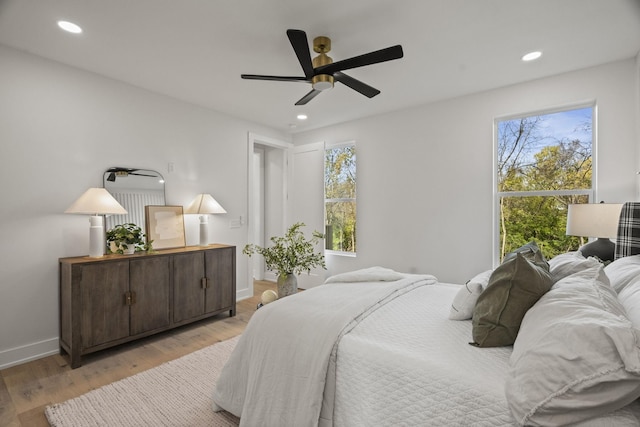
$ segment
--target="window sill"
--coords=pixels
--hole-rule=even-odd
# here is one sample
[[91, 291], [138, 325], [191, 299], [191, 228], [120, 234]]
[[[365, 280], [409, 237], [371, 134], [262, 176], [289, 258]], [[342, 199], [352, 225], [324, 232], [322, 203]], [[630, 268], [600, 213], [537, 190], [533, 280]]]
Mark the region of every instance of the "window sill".
[[339, 256], [344, 257], [348, 257], [355, 258], [357, 254], [358, 253], [352, 252], [337, 251], [331, 250], [325, 250], [325, 255]]

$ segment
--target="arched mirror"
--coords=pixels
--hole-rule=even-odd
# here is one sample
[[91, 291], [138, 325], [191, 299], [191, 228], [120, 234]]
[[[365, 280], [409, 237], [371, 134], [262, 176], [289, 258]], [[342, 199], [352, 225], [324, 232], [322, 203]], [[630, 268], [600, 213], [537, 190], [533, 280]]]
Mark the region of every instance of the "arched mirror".
[[118, 167], [113, 167], [104, 172], [104, 187], [127, 211], [127, 215], [115, 215], [107, 216], [105, 220], [105, 230], [109, 230], [118, 224], [133, 223], [142, 228], [145, 233], [145, 205], [165, 205], [165, 193], [164, 180], [161, 174], [152, 170]]

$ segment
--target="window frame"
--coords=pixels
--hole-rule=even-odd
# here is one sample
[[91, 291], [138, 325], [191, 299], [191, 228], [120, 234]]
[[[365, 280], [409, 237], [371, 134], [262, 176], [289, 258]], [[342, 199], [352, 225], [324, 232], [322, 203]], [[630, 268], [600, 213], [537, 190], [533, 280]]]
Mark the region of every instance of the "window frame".
[[[598, 166], [597, 158], [598, 148], [597, 132], [598, 114], [597, 102], [592, 100], [573, 104], [569, 104], [557, 107], [495, 117], [493, 121], [493, 164], [492, 168], [493, 182], [492, 237], [493, 267], [497, 267], [501, 262], [500, 257], [500, 198], [505, 197], [525, 197], [567, 195], [587, 195], [590, 204], [597, 200]], [[498, 191], [498, 166], [499, 122], [535, 116], [540, 116], [580, 109], [592, 108], [591, 127], [592, 141], [591, 148], [592, 170], [591, 189], [565, 190], [514, 191]]]
[[[327, 211], [327, 203], [334, 202], [352, 201], [356, 207], [356, 224], [358, 223], [357, 195], [358, 177], [358, 166], [357, 145], [355, 140], [348, 140], [350, 141], [345, 141], [333, 143], [325, 143], [323, 159], [326, 159], [326, 152], [332, 149], [353, 146], [356, 151], [356, 194], [354, 198], [349, 198], [327, 199], [326, 194], [325, 178], [326, 170], [323, 163], [323, 176], [324, 198], [324, 202], [323, 206], [324, 212], [324, 217], [325, 231], [326, 233], [327, 217], [326, 215]], [[325, 254], [349, 257], [357, 257], [357, 242], [356, 244], [356, 251], [351, 252], [349, 251], [341, 251], [325, 248]], [[358, 241], [357, 236], [358, 230], [356, 225], [356, 241]]]

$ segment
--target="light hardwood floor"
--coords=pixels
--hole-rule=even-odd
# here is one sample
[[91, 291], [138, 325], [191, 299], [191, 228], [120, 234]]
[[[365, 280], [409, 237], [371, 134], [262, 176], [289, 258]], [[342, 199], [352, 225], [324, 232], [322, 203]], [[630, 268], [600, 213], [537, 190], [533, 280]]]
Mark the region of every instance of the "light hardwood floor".
[[254, 287], [254, 297], [238, 302], [236, 316], [230, 318], [227, 313], [151, 337], [85, 356], [81, 367], [72, 370], [64, 357], [57, 355], [51, 356], [0, 371], [0, 427], [50, 427], [43, 412], [46, 406], [73, 398], [99, 387], [159, 365], [210, 345], [230, 338], [242, 333], [248, 321], [254, 312], [264, 290], [275, 289], [275, 282], [256, 281]]

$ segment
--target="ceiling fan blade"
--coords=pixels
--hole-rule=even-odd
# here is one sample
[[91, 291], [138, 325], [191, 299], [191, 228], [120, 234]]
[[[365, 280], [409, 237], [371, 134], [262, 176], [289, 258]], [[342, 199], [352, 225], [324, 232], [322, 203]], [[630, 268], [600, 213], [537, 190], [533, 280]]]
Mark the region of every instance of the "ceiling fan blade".
[[314, 76], [314, 72], [309, 47], [308, 40], [305, 32], [301, 30], [289, 29], [287, 31], [287, 35], [299, 61], [307, 80]]
[[298, 101], [294, 104], [297, 105], [304, 105], [321, 93], [321, 91], [313, 89]]
[[397, 45], [391, 47], [372, 52], [318, 67], [314, 70], [315, 74], [332, 74], [336, 72], [364, 66], [388, 61], [401, 58], [403, 57], [403, 51], [401, 45]]
[[336, 80], [367, 97], [371, 98], [379, 94], [380, 91], [366, 84], [343, 73], [338, 71], [333, 74], [335, 80]]
[[260, 75], [246, 74], [242, 74], [241, 77], [243, 79], [261, 80], [278, 81], [283, 81], [306, 82], [310, 82], [310, 80], [305, 77], [287, 76], [278, 76]]
[[122, 167], [112, 167], [108, 169], [107, 172], [133, 172], [139, 169], [126, 168]]

